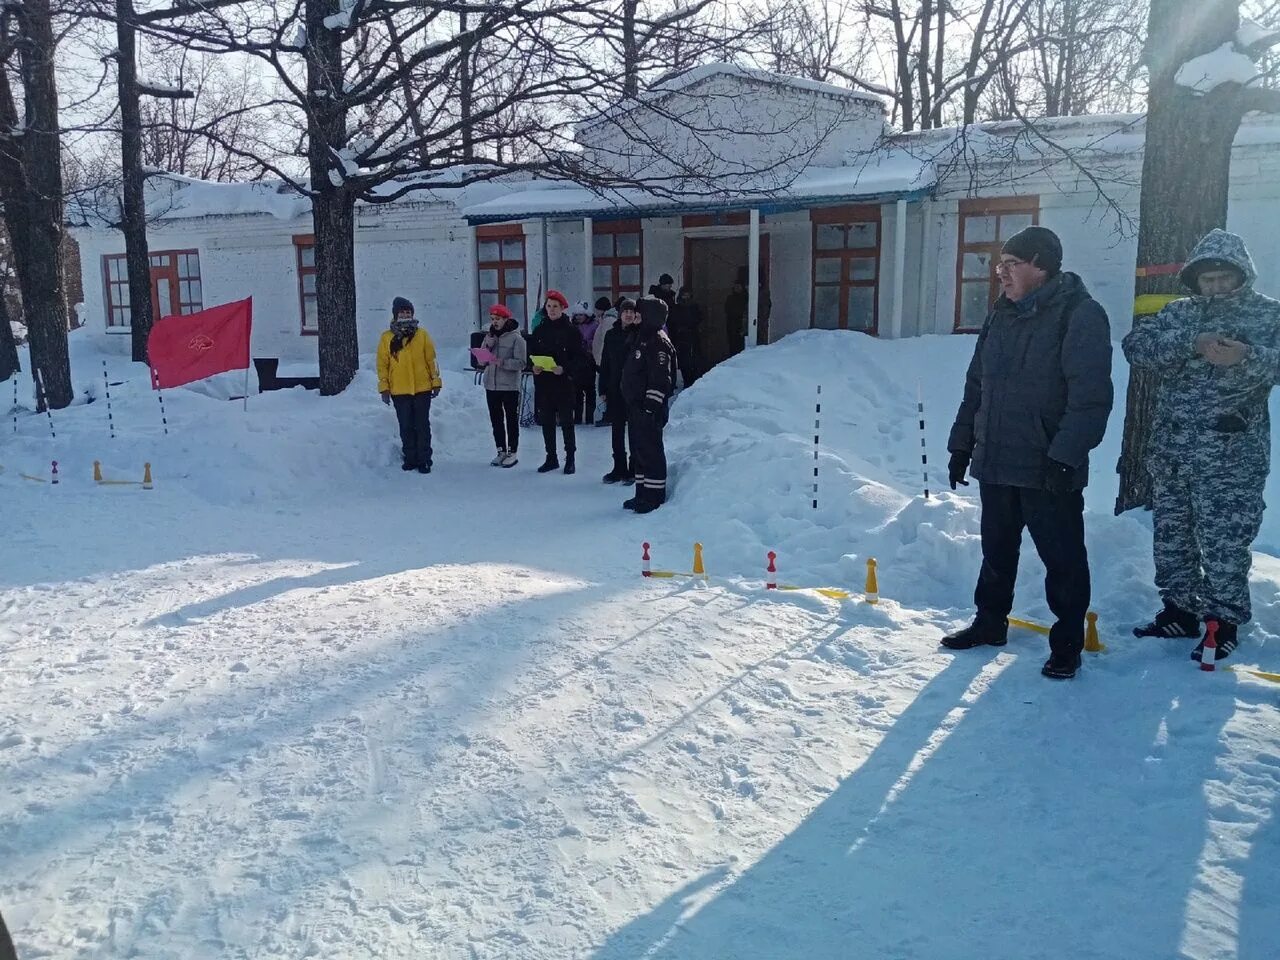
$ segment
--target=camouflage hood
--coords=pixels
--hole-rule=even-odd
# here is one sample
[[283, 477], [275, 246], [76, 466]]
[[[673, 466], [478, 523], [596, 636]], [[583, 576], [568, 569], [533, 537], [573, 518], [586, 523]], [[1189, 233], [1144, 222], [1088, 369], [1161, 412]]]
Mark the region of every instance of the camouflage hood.
[[1245, 279], [1240, 291], [1251, 290], [1257, 278], [1255, 266], [1244, 241], [1240, 236], [1215, 227], [1196, 246], [1180, 274], [1181, 282], [1198, 296], [1199, 290], [1196, 284], [1196, 277], [1210, 260], [1230, 264], [1242, 272]]

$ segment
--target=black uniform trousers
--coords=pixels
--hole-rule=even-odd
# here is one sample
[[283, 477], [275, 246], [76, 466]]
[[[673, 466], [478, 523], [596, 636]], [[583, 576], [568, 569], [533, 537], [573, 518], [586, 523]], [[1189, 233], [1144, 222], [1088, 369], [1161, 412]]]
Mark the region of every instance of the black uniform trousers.
[[608, 409], [612, 415], [610, 420], [612, 447], [612, 453], [615, 467], [619, 467], [625, 471], [629, 470], [627, 433], [629, 428], [628, 418], [626, 414], [626, 406], [620, 393], [612, 392], [607, 395], [606, 401]]
[[430, 412], [432, 397], [430, 391], [409, 395], [393, 395], [392, 399], [399, 425], [404, 463], [417, 467], [431, 467], [433, 454], [430, 419]]
[[[535, 377], [535, 408], [543, 433], [545, 448], [548, 456], [556, 456], [555, 428], [558, 420], [562, 430], [565, 452], [570, 455], [576, 451], [576, 437], [574, 425], [574, 408], [577, 388], [567, 374], [558, 376], [547, 371]], [[551, 382], [542, 383], [545, 378]]]
[[1085, 620], [1090, 601], [1091, 584], [1084, 535], [1082, 491], [1059, 494], [1037, 489], [980, 483], [982, 564], [974, 598], [979, 618], [1002, 620], [1011, 613], [1023, 530], [1027, 528], [1046, 570], [1045, 589], [1047, 602], [1056, 619], [1050, 634], [1050, 646], [1054, 653], [1077, 654], [1083, 649]]
[[516, 453], [518, 449], [519, 435], [518, 407], [519, 403], [519, 390], [486, 390], [486, 399], [496, 449]]
[[628, 405], [627, 409], [632, 457], [637, 492], [640, 497], [658, 503], [666, 502], [667, 465], [663, 437], [667, 414], [665, 407], [656, 414], [645, 411], [642, 405]]

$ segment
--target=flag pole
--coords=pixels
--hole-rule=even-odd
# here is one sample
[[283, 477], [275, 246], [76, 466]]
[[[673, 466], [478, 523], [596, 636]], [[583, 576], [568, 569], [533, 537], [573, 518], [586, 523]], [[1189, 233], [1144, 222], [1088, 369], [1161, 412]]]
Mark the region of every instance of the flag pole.
[[249, 367], [246, 365], [245, 372], [244, 397], [244, 404], [243, 409], [247, 414], [247, 401], [249, 386]]

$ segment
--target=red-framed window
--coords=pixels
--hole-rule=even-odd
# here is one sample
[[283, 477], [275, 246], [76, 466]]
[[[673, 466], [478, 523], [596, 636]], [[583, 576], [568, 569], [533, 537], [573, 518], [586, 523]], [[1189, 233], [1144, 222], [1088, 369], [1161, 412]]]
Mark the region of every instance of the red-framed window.
[[[194, 250], [154, 251], [149, 255], [153, 319], [157, 320], [166, 316], [191, 314], [203, 309], [202, 286], [198, 251]], [[108, 329], [129, 329], [131, 325], [126, 255], [119, 254], [102, 256], [107, 322]]]
[[612, 301], [625, 294], [639, 296], [642, 292], [643, 263], [642, 228], [639, 219], [608, 221], [593, 224], [593, 300], [604, 295]]
[[300, 331], [303, 336], [313, 336], [319, 333], [318, 318], [314, 235], [306, 234], [293, 236], [296, 259], [301, 322]]
[[496, 303], [503, 303], [524, 327], [528, 322], [525, 250], [525, 241], [521, 225], [508, 225], [477, 226], [476, 235], [480, 303], [479, 330], [487, 326], [489, 308]]
[[995, 269], [1003, 242], [1023, 228], [1039, 222], [1039, 196], [961, 200], [959, 210], [959, 244], [956, 270], [957, 290], [955, 332], [975, 332], [981, 329], [983, 322], [1000, 291]]
[[876, 334], [878, 330], [878, 290], [881, 238], [880, 208], [876, 206], [850, 206], [811, 210], [813, 238], [811, 327], [819, 329], [847, 329]]

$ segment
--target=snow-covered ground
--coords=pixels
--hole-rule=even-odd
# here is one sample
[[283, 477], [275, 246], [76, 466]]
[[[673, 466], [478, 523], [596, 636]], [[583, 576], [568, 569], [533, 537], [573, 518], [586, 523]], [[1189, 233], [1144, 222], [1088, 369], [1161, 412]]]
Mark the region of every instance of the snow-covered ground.
[[[1058, 685], [1040, 678], [1044, 638], [1021, 632], [1005, 650], [952, 654], [937, 646], [941, 633], [967, 619], [978, 554], [975, 490], [941, 493], [946, 441], [972, 339], [886, 341], [813, 331], [734, 359], [678, 399], [669, 430], [673, 502], [644, 519], [619, 509], [625, 490], [603, 486], [609, 431], [582, 429], [578, 476], [536, 476], [541, 438], [526, 430], [519, 468], [494, 470], [481, 390], [454, 373], [435, 409], [436, 470], [429, 478], [399, 471], [393, 414], [378, 402], [369, 373], [334, 400], [295, 390], [228, 404], [183, 389], [167, 393], [168, 437], [144, 375], [112, 359], [114, 440], [109, 439], [99, 357], [73, 343], [76, 379], [99, 398], [45, 418], [26, 412], [0, 425], [0, 486], [5, 522], [0, 581], [0, 908], [27, 958], [519, 958], [523, 960], [914, 958], [921, 960], [1274, 960], [1280, 937], [1280, 685], [1234, 673], [1201, 674], [1187, 658], [1189, 642], [1134, 641], [1127, 630], [1155, 609], [1146, 518], [1111, 516], [1120, 414], [1096, 460], [1087, 527], [1106, 654], [1090, 656], [1078, 680]], [[1257, 618], [1234, 662], [1280, 672], [1280, 521], [1273, 511], [1259, 540], [1254, 585]], [[785, 584], [861, 589], [868, 556], [879, 560], [880, 605], [760, 590], [771, 548]], [[694, 540], [704, 543], [709, 582], [640, 579], [640, 541], [654, 544], [654, 568], [689, 569]], [[1027, 546], [1018, 613], [1043, 619], [1042, 570]], [[921, 498], [916, 382], [923, 383], [934, 497]], [[93, 459], [110, 479], [140, 479], [144, 460], [153, 463], [155, 490], [92, 484]], [[823, 385], [818, 510], [811, 503], [816, 384]], [[26, 481], [57, 458], [59, 486]]]

